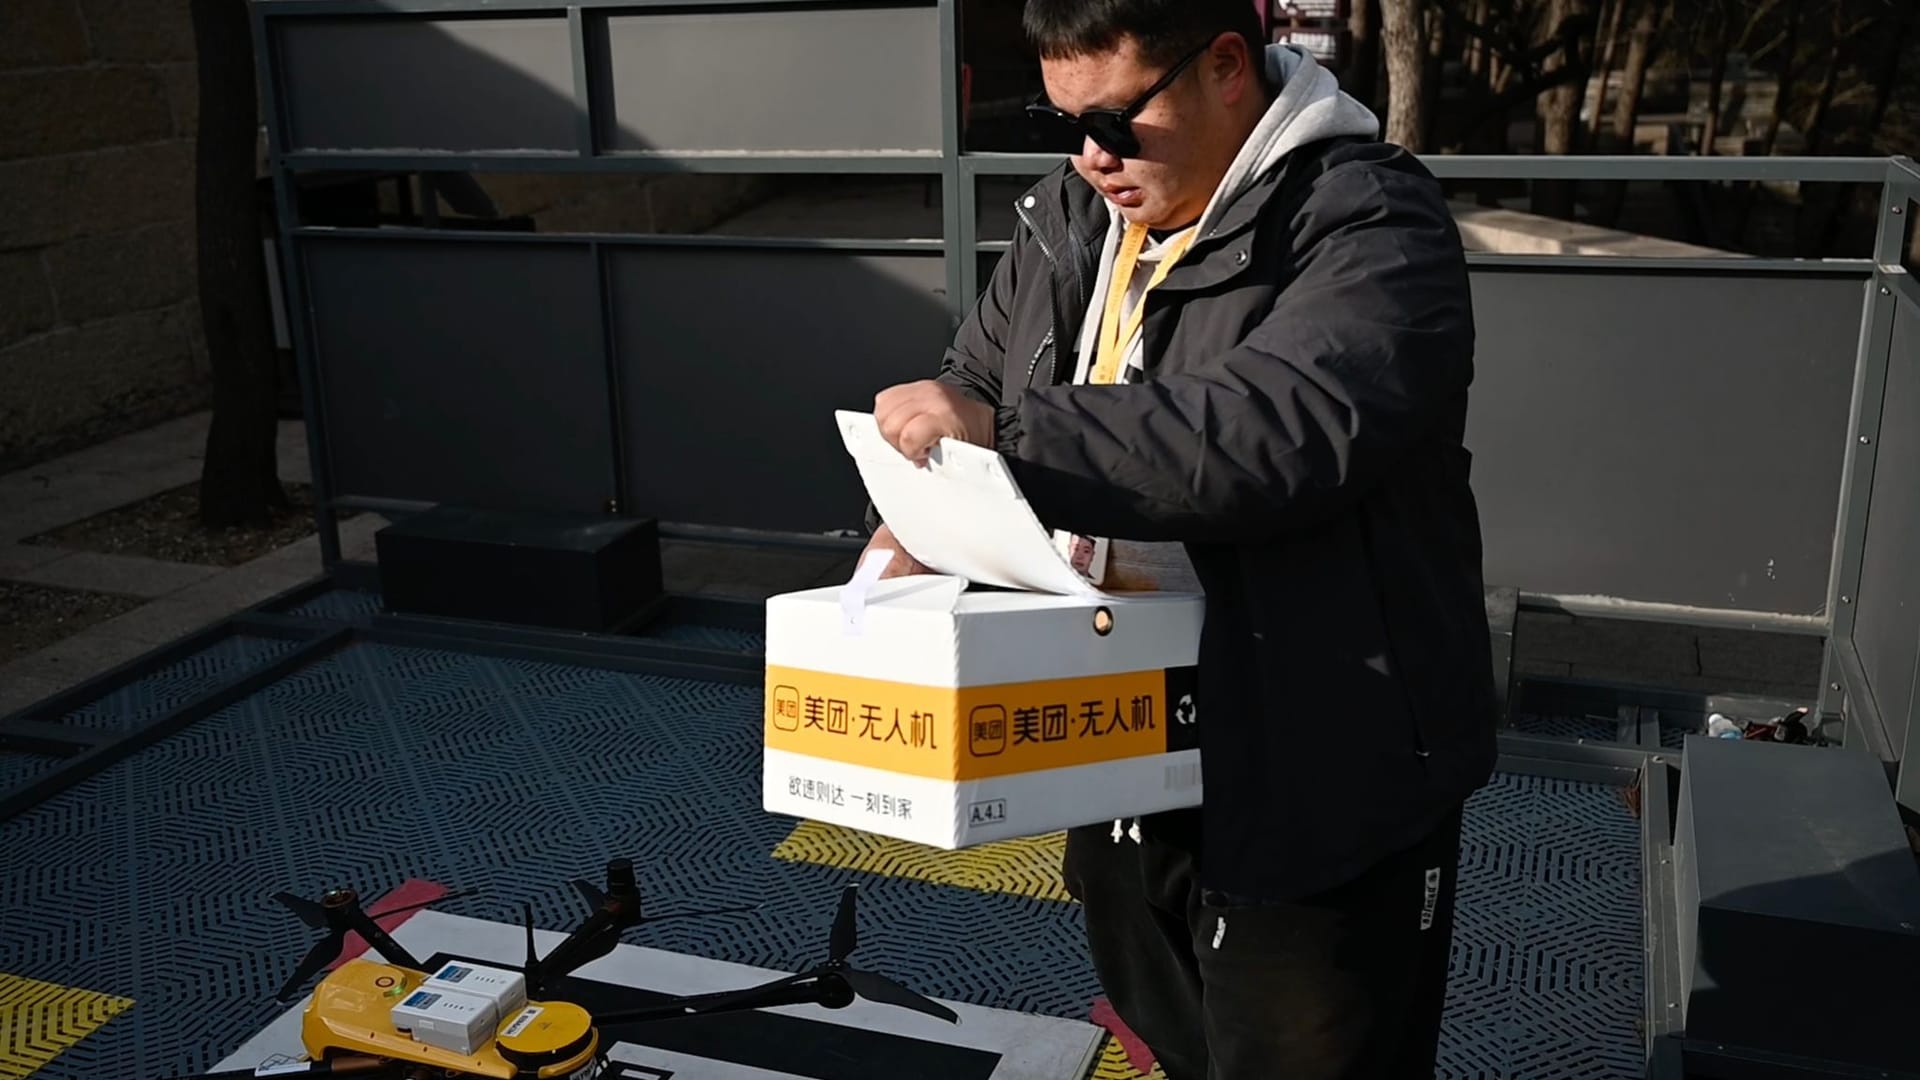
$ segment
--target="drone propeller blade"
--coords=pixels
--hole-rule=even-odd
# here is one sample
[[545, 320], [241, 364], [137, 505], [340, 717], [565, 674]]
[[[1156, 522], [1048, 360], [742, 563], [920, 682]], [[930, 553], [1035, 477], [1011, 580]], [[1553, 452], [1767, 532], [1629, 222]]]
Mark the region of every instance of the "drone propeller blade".
[[287, 892], [275, 893], [273, 898], [293, 912], [304, 924], [313, 929], [326, 929], [328, 925], [326, 911], [321, 905]]
[[847, 968], [839, 973], [859, 996], [878, 1003], [909, 1009], [952, 1023], [958, 1023], [959, 1017], [950, 1009], [882, 976], [873, 973]]
[[609, 902], [609, 897], [596, 886], [582, 879], [575, 879], [572, 884], [587, 902], [589, 906], [597, 910]]
[[315, 943], [280, 990], [277, 998], [283, 1002], [290, 1001], [298, 995], [299, 988], [312, 976], [319, 972], [340, 955], [344, 944], [345, 934], [336, 930]]
[[855, 907], [858, 886], [849, 884], [843, 888], [831, 933], [829, 963], [843, 962], [853, 951], [857, 944], [857, 932]]
[[533, 917], [530, 903], [523, 903], [526, 946], [526, 956], [524, 972], [530, 981], [537, 981], [537, 971], [539, 963], [535, 942]]
[[445, 901], [479, 894], [477, 888], [453, 891], [432, 899], [394, 908], [382, 910], [376, 913], [369, 913], [369, 917], [377, 920], [420, 909]]
[[423, 969], [423, 965], [398, 943], [356, 904], [346, 912], [346, 923], [379, 955], [390, 963], [402, 967], [417, 970]]

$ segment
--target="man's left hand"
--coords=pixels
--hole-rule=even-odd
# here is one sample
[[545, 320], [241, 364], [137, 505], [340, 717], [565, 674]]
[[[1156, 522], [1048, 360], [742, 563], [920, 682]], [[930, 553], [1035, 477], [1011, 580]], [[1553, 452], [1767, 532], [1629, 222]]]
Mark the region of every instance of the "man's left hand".
[[924, 463], [932, 448], [944, 437], [992, 449], [994, 444], [995, 419], [992, 407], [967, 397], [946, 384], [931, 379], [891, 387], [881, 392], [875, 399], [874, 413], [881, 433], [886, 441], [915, 463]]

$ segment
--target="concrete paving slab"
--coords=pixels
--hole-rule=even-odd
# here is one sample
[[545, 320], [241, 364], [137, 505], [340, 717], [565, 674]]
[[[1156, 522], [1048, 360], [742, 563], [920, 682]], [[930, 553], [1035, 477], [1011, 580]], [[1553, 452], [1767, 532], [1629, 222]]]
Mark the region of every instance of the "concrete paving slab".
[[153, 598], [165, 596], [219, 574], [220, 567], [172, 562], [142, 557], [90, 552], [78, 552], [33, 568], [18, 575], [19, 580], [83, 590]]
[[66, 688], [60, 683], [23, 674], [15, 676], [4, 669], [0, 669], [0, 717], [25, 709]]
[[231, 570], [173, 593], [171, 598], [228, 612], [237, 612], [302, 583], [314, 576], [315, 570], [295, 565], [262, 564], [257, 561]]
[[0, 685], [21, 677], [55, 683], [64, 688], [120, 665], [153, 648], [151, 643], [105, 634], [96, 626], [12, 662], [0, 670]]
[[[376, 534], [391, 522], [379, 514], [365, 513], [339, 524], [341, 556], [344, 560], [375, 561], [377, 557], [376, 546]], [[316, 538], [315, 554], [311, 562], [312, 572], [318, 572], [320, 565]]]
[[276, 446], [276, 459], [277, 473], [281, 480], [287, 482], [311, 483], [311, 472], [305, 423], [298, 420], [282, 420], [279, 425]]
[[134, 610], [97, 624], [94, 628], [101, 634], [146, 644], [150, 647], [166, 644], [193, 633], [234, 614], [238, 609], [220, 599], [183, 599], [176, 595], [147, 603]]
[[28, 580], [21, 575], [36, 568], [74, 554], [71, 550], [51, 546], [16, 544], [0, 544], [0, 579], [17, 580]]

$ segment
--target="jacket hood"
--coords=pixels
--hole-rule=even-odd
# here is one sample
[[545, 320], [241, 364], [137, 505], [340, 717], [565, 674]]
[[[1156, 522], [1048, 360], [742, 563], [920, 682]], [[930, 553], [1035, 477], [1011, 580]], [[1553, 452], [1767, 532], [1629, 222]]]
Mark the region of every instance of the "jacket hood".
[[[1200, 236], [1217, 224], [1224, 210], [1298, 146], [1328, 138], [1351, 136], [1377, 138], [1381, 129], [1376, 114], [1339, 88], [1337, 78], [1302, 47], [1278, 42], [1265, 49], [1265, 73], [1270, 84], [1282, 88], [1228, 168], [1197, 224]], [[1109, 204], [1110, 215], [1117, 219], [1118, 211]]]

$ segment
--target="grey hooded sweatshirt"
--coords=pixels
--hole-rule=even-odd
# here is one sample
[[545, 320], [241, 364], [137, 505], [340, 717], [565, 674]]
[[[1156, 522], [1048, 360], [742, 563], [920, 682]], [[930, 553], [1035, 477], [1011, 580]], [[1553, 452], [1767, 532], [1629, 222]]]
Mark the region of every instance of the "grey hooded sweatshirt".
[[[1297, 45], [1272, 44], [1264, 52], [1267, 84], [1280, 87], [1279, 92], [1228, 168], [1200, 218], [1190, 228], [1157, 240], [1150, 238], [1141, 253], [1120, 313], [1122, 325], [1141, 301], [1156, 266], [1179, 236], [1191, 231], [1205, 232], [1246, 189], [1278, 165], [1289, 151], [1313, 141], [1340, 136], [1378, 137], [1380, 121], [1366, 106], [1340, 89], [1335, 76]], [[1195, 592], [1202, 591], [1181, 543], [1100, 542], [1093, 564], [1095, 581], [1110, 580], [1129, 586], [1149, 585], [1162, 590]], [[1086, 383], [1097, 353], [1097, 342], [1104, 305], [1126, 223], [1119, 210], [1108, 203], [1109, 226], [1080, 341], [1080, 364], [1073, 381]], [[1136, 382], [1144, 373], [1144, 358], [1139, 330], [1124, 344], [1121, 382]], [[1056, 533], [1054, 540], [1065, 554], [1074, 542], [1071, 534]]]

